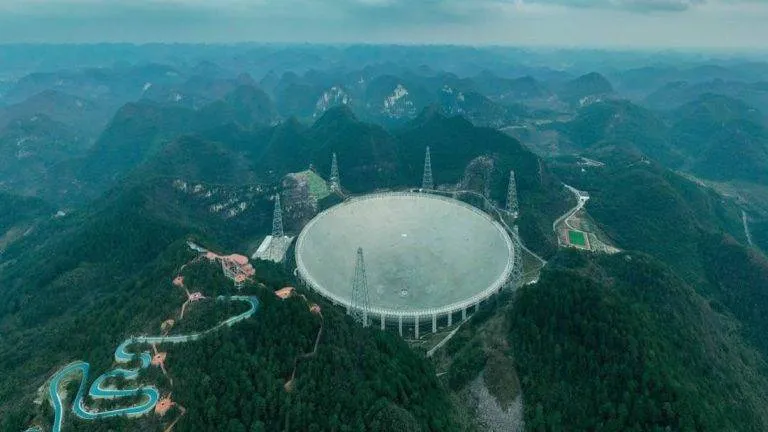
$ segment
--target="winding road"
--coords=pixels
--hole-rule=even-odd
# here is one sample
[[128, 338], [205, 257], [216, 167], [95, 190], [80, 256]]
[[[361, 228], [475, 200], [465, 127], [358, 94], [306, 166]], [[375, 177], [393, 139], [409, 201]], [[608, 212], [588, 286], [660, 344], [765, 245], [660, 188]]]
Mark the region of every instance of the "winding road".
[[564, 184], [564, 186], [576, 196], [578, 202], [576, 206], [570, 210], [553, 222], [553, 230], [557, 235], [557, 226], [564, 221], [566, 222], [566, 226], [570, 227], [567, 222], [568, 219], [575, 214], [584, 207], [589, 199], [589, 196], [582, 192], [568, 185]]
[[[139, 354], [129, 352], [128, 348], [134, 345], [145, 345], [169, 343], [173, 344], [194, 341], [225, 326], [229, 327], [254, 315], [259, 307], [258, 298], [251, 296], [218, 296], [216, 301], [241, 301], [249, 303], [250, 308], [241, 314], [228, 318], [211, 328], [201, 332], [183, 335], [163, 336], [132, 336], [118, 346], [114, 355], [115, 362], [119, 364], [128, 364], [137, 360], [141, 362], [136, 369], [117, 368], [96, 378], [90, 387], [87, 396], [93, 399], [113, 399], [129, 397], [141, 397], [141, 402], [132, 406], [101, 411], [89, 410], [85, 404], [85, 393], [90, 367], [89, 363], [81, 361], [73, 362], [59, 370], [51, 379], [48, 386], [48, 394], [55, 413], [52, 431], [58, 432], [62, 430], [65, 408], [62, 400], [66, 395], [59, 392], [66, 378], [80, 376], [80, 382], [78, 391], [72, 403], [72, 411], [76, 417], [85, 420], [93, 420], [121, 416], [131, 417], [144, 415], [153, 410], [160, 397], [160, 391], [155, 386], [140, 386], [128, 389], [120, 389], [104, 388], [105, 380], [119, 377], [134, 382], [139, 376], [140, 371], [149, 367], [151, 360], [150, 351], [143, 351]], [[27, 431], [40, 430], [40, 428], [32, 428]]]

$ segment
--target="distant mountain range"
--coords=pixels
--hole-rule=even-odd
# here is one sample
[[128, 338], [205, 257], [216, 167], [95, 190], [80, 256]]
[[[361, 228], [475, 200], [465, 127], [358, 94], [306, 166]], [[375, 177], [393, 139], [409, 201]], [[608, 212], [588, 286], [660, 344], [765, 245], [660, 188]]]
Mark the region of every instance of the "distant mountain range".
[[[430, 360], [393, 335], [357, 326], [340, 310], [297, 285], [289, 267], [255, 260], [256, 279], [242, 290], [260, 298], [259, 318], [188, 346], [168, 347], [174, 398], [189, 410], [176, 426], [181, 430], [388, 430], [449, 432], [472, 429], [476, 420], [509, 431], [513, 410], [531, 430], [765, 430], [768, 424], [767, 261], [768, 239], [768, 92], [765, 63], [739, 58], [718, 59], [677, 53], [631, 53], [467, 47], [271, 46], [240, 44], [230, 46], [0, 46], [0, 348], [0, 429], [17, 431], [51, 422], [48, 404], [31, 403], [52, 370], [77, 358], [92, 360], [94, 371], [110, 367], [116, 342], [129, 335], [156, 332], [161, 321], [175, 314], [186, 295], [170, 285], [181, 266], [195, 257], [185, 243], [191, 239], [222, 253], [253, 251], [271, 230], [275, 195], [282, 193], [285, 231], [295, 235], [315, 213], [351, 195], [415, 188], [421, 185], [425, 152], [429, 146], [435, 187], [481, 192], [501, 207], [506, 201], [510, 170], [515, 172], [521, 211], [516, 223], [525, 246], [548, 262], [540, 271], [525, 254], [525, 285], [487, 301]], [[562, 249], [555, 238], [553, 222], [572, 208], [576, 200], [565, 184], [589, 193], [583, 224], [591, 224], [622, 250], [612, 255]], [[337, 156], [342, 191], [300, 207], [290, 193], [298, 178], [312, 178], [324, 190], [333, 154]], [[236, 293], [216, 265], [196, 263], [188, 281], [213, 295]], [[161, 430], [162, 419], [147, 417], [92, 423], [68, 420], [67, 429]], [[277, 299], [273, 291], [291, 285], [322, 310], [322, 318], [308, 311], [305, 299]], [[323, 325], [317, 356], [300, 361], [294, 388], [283, 387], [299, 356], [310, 348]], [[223, 312], [213, 308], [187, 325], [202, 324]], [[211, 382], [233, 391], [219, 395]]]
[[615, 144], [634, 149], [671, 167], [686, 170], [703, 177], [715, 180], [744, 180], [761, 182], [768, 178], [768, 136], [767, 122], [761, 112], [741, 101], [722, 95], [706, 94], [668, 114], [659, 114], [627, 101], [613, 101], [597, 103], [579, 110], [573, 120], [546, 127], [560, 133], [565, 140], [561, 142], [564, 151], [570, 149], [578, 151], [610, 144]]

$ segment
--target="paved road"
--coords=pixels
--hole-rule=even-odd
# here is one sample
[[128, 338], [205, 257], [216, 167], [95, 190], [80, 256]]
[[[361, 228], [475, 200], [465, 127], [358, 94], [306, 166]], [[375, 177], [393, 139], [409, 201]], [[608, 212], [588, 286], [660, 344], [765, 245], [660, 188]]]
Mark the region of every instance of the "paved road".
[[[104, 383], [107, 379], [121, 377], [126, 380], [135, 381], [139, 376], [140, 371], [150, 366], [151, 356], [147, 350], [137, 354], [128, 351], [128, 347], [138, 344], [142, 345], [172, 343], [182, 343], [196, 340], [225, 326], [231, 326], [254, 315], [259, 307], [258, 298], [249, 296], [218, 296], [216, 301], [241, 301], [249, 303], [250, 307], [246, 312], [229, 318], [209, 329], [202, 332], [184, 335], [164, 336], [142, 336], [130, 337], [118, 346], [114, 355], [115, 361], [120, 364], [128, 364], [137, 360], [141, 362], [139, 367], [132, 369], [116, 368], [96, 378], [90, 387], [87, 395], [93, 399], [111, 399], [142, 396], [141, 402], [132, 406], [102, 411], [91, 411], [85, 405], [86, 388], [90, 367], [89, 363], [81, 361], [74, 362], [62, 368], [51, 378], [48, 388], [50, 400], [54, 410], [53, 432], [61, 432], [65, 413], [62, 396], [59, 391], [66, 378], [80, 376], [80, 384], [76, 395], [72, 403], [72, 411], [79, 419], [92, 420], [121, 416], [141, 416], [153, 410], [159, 399], [159, 390], [153, 386], [143, 386], [126, 389], [105, 388]], [[38, 428], [32, 428], [27, 431], [41, 430]]]
[[585, 193], [578, 190], [568, 185], [563, 185], [576, 196], [578, 202], [576, 206], [570, 210], [553, 222], [553, 230], [557, 235], [557, 226], [566, 220], [572, 216], [584, 207], [589, 199], [589, 196]]

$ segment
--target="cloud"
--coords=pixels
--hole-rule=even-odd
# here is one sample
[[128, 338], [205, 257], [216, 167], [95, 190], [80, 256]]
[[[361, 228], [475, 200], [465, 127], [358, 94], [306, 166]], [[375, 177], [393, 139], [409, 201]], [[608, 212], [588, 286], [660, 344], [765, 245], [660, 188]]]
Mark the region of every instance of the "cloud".
[[705, 0], [520, 0], [520, 3], [527, 4], [534, 4], [555, 5], [565, 7], [607, 9], [611, 9], [642, 12], [671, 11], [684, 11], [701, 4], [705, 3]]
[[112, 12], [130, 13], [151, 12], [177, 12], [182, 14], [213, 13], [220, 15], [259, 17], [276, 16], [316, 18], [338, 17], [368, 19], [373, 23], [390, 19], [402, 22], [420, 21], [427, 22], [457, 22], [496, 17], [500, 11], [512, 8], [545, 7], [588, 9], [605, 9], [643, 12], [664, 11], [684, 11], [705, 3], [738, 3], [760, 0], [23, 0], [0, 0], [0, 13], [12, 13], [25, 16], [47, 16], [69, 14], [108, 14]]
[[348, 42], [504, 44], [597, 45], [614, 44], [648, 46], [704, 46], [718, 44], [759, 46], [768, 34], [764, 21], [768, 23], [768, 0], [22, 0], [0, 0], [0, 42], [88, 42], [111, 41], [149, 42], [158, 41], [228, 42], [243, 41], [278, 42]]

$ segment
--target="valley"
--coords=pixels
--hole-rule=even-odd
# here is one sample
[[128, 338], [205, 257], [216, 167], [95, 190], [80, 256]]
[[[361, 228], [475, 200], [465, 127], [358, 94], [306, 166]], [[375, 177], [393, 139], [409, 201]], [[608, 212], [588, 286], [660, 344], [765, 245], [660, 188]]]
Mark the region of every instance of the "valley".
[[[560, 52], [457, 46], [221, 46], [192, 47], [123, 46], [131, 61], [82, 66], [61, 51], [60, 66], [42, 72], [22, 62], [0, 82], [0, 383], [0, 431], [346, 431], [765, 430], [768, 426], [767, 311], [768, 251], [768, 130], [761, 84], [768, 69], [763, 62], [706, 57], [570, 50]], [[337, 217], [332, 224], [318, 225], [322, 215]]]

